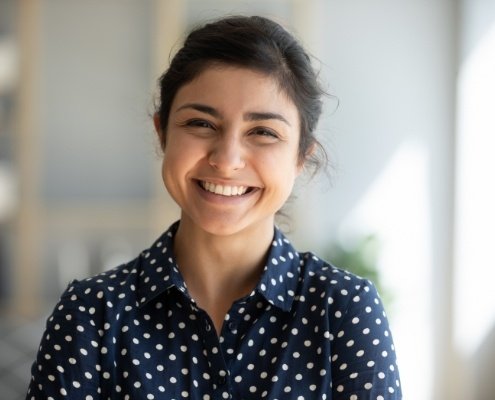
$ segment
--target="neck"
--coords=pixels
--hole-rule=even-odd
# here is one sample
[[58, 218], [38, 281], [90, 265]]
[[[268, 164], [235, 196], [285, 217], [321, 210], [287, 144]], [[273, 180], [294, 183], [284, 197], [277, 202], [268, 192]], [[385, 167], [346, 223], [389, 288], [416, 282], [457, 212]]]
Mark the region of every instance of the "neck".
[[231, 235], [215, 235], [204, 231], [183, 215], [174, 240], [174, 251], [179, 268], [188, 288], [189, 293], [193, 297], [200, 307], [207, 311], [219, 332], [225, 315], [234, 301], [250, 293], [254, 288], [260, 277], [273, 236], [273, 220]]

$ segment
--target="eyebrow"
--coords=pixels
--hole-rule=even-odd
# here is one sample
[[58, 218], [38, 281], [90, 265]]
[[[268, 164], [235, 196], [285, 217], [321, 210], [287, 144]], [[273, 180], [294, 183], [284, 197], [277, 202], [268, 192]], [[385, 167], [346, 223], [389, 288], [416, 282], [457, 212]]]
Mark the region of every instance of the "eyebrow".
[[195, 103], [186, 103], [177, 109], [176, 111], [180, 111], [184, 109], [193, 109], [204, 113], [209, 114], [217, 118], [221, 118], [220, 114], [217, 110], [212, 107], [203, 104]]
[[291, 125], [281, 114], [270, 112], [250, 112], [245, 114], [244, 115], [244, 119], [248, 121], [257, 121], [275, 119], [281, 121], [285, 123], [289, 126], [291, 126]]
[[[292, 126], [287, 119], [282, 115], [278, 113], [270, 112], [248, 112], [243, 115], [244, 120], [249, 121], [258, 121], [275, 119], [283, 122], [289, 126]], [[186, 103], [178, 108], [176, 111], [180, 111], [184, 109], [191, 109], [199, 111], [210, 115], [216, 118], [222, 118], [221, 114], [213, 107], [198, 103]]]

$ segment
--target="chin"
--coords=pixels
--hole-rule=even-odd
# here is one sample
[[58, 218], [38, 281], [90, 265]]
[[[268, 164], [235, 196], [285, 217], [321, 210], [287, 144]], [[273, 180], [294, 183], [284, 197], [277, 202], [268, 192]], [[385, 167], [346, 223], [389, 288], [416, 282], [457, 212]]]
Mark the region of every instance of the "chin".
[[222, 221], [217, 220], [213, 221], [203, 221], [199, 225], [203, 231], [215, 236], [231, 236], [239, 233], [243, 231], [246, 227], [235, 222], [227, 221]]
[[257, 230], [261, 228], [267, 227], [267, 229], [272, 229], [274, 224], [274, 217], [272, 216], [260, 219], [252, 219], [248, 220], [225, 215], [213, 215], [205, 216], [203, 215], [196, 218], [190, 218], [186, 217], [191, 223], [201, 230], [211, 235], [218, 236], [223, 236], [223, 237], [246, 233], [252, 230]]

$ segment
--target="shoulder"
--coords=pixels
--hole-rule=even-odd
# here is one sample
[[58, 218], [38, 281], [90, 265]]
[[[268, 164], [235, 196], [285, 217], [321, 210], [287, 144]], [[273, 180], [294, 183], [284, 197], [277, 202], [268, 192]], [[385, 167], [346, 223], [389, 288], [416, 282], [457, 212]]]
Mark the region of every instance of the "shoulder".
[[176, 270], [172, 252], [172, 239], [177, 226], [177, 222], [166, 231], [148, 248], [144, 250], [134, 259], [126, 263], [86, 279], [72, 281], [63, 294], [54, 312], [54, 317], [66, 317], [70, 313], [69, 318], [77, 318], [97, 326], [107, 323], [110, 319], [115, 323], [124, 314], [129, 317], [135, 314], [139, 308], [158, 295], [176, 284], [178, 271]]
[[337, 267], [308, 252], [300, 254], [301, 276], [301, 295], [307, 303], [320, 305], [324, 302], [327, 316], [331, 322], [334, 332], [349, 321], [368, 320], [380, 321], [386, 318], [382, 302], [374, 284], [369, 280]]
[[70, 282], [61, 297], [54, 311], [53, 316], [62, 315], [64, 319], [89, 320], [93, 322], [104, 319], [102, 317], [112, 311], [112, 313], [119, 312], [125, 309], [129, 310], [136, 306], [140, 267], [140, 256], [132, 261], [96, 275], [82, 280], [74, 280]]
[[136, 283], [141, 267], [141, 254], [139, 256], [125, 263], [111, 269], [102, 272], [96, 275], [77, 281], [73, 281], [80, 290], [84, 289], [87, 292], [93, 292], [97, 290], [103, 290], [111, 292], [115, 292], [120, 287], [126, 288], [131, 286]]
[[378, 296], [376, 289], [373, 283], [368, 279], [361, 277], [346, 270], [333, 265], [310, 252], [300, 253], [301, 279], [305, 281], [308, 289], [313, 292], [315, 291], [324, 292], [335, 300], [339, 298], [345, 300], [358, 300], [355, 296], [373, 297], [373, 299]]

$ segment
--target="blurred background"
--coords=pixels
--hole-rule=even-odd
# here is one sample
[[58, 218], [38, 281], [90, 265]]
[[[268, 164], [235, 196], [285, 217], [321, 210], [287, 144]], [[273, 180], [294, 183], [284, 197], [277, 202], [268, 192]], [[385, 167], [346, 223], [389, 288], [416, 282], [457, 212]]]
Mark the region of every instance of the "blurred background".
[[257, 13], [273, 18], [291, 28], [316, 58], [325, 86], [339, 101], [329, 97], [318, 133], [332, 160], [331, 179], [322, 174], [311, 180], [302, 179], [289, 206], [288, 234], [300, 250], [311, 250], [347, 268], [372, 276], [383, 293], [395, 339], [405, 400], [495, 400], [495, 304], [493, 247], [495, 219], [495, 1], [491, 0], [304, 0], [140, 0], [0, 0], [0, 399], [23, 399], [30, 375], [30, 369], [46, 318], [70, 279], [85, 277], [133, 258], [178, 216], [177, 208], [166, 195], [160, 179], [160, 158], [151, 123], [156, 81], [187, 30], [199, 22], [227, 13]]

